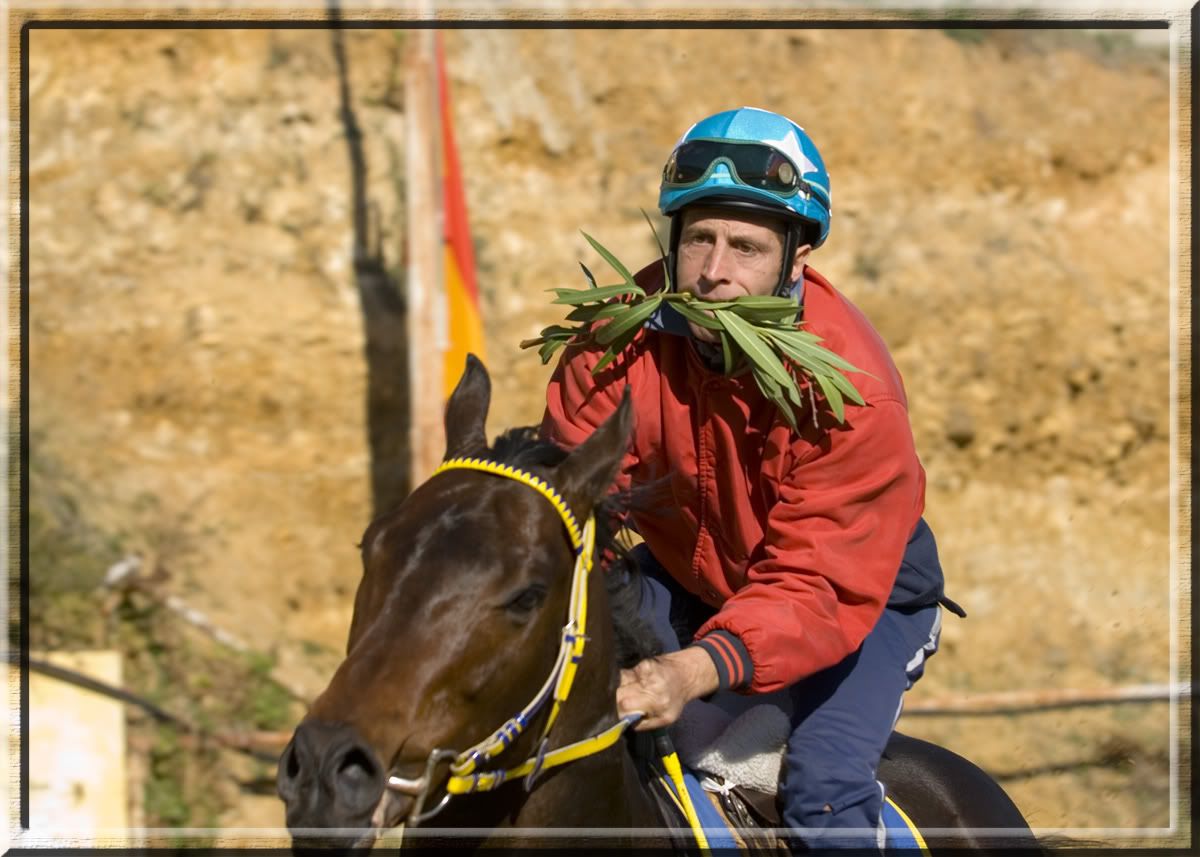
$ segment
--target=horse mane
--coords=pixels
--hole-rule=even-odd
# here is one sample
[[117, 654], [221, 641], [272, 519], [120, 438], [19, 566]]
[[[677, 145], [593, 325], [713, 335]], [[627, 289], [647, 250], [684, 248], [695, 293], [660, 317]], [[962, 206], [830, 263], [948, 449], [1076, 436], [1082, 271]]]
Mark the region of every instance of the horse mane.
[[[594, 510], [596, 521], [596, 566], [602, 573], [610, 604], [610, 617], [615, 632], [617, 665], [622, 669], [629, 668], [646, 658], [661, 654], [662, 646], [652, 629], [641, 617], [638, 610], [641, 588], [640, 572], [627, 547], [618, 536], [630, 509], [635, 505], [636, 493], [631, 491], [610, 493]], [[563, 462], [569, 453], [554, 443], [540, 438], [537, 426], [511, 428], [497, 437], [492, 447], [484, 452], [483, 457], [495, 462], [521, 468], [530, 466], [552, 468]]]

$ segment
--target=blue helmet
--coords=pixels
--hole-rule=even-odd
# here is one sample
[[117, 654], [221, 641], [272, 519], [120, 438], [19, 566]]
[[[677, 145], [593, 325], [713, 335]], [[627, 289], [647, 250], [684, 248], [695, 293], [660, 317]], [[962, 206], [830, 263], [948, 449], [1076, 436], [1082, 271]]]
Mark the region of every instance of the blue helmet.
[[677, 142], [664, 168], [658, 204], [663, 216], [672, 216], [688, 205], [701, 203], [753, 209], [782, 216], [803, 226], [803, 239], [815, 248], [824, 242], [830, 230], [831, 210], [830, 179], [816, 145], [799, 125], [776, 113], [748, 107], [717, 113], [694, 124]]

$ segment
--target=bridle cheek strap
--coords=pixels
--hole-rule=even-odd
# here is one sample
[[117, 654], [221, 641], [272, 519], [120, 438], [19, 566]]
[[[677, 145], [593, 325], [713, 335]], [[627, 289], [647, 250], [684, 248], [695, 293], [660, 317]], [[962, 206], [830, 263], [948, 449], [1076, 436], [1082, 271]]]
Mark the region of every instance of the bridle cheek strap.
[[[451, 762], [446, 796], [434, 811], [409, 820], [416, 822], [427, 819], [444, 806], [449, 796], [491, 790], [516, 777], [525, 777], [527, 790], [543, 771], [608, 749], [641, 714], [627, 716], [596, 736], [547, 752], [548, 735], [570, 693], [586, 643], [587, 599], [589, 576], [593, 566], [595, 547], [595, 517], [590, 514], [582, 529], [560, 494], [540, 477], [514, 467], [482, 459], [458, 458], [445, 461], [432, 475], [455, 469], [475, 470], [515, 480], [537, 491], [553, 505], [563, 522], [575, 553], [575, 559], [568, 613], [554, 667], [541, 688], [528, 705], [484, 740], [455, 756]], [[542, 731], [537, 754], [511, 769], [479, 771], [480, 767], [506, 751], [523, 733], [532, 719], [551, 698], [553, 703]], [[393, 777], [389, 779], [389, 787], [410, 793], [419, 785], [420, 796], [413, 810], [418, 813], [429, 788], [432, 771], [427, 769], [426, 776], [416, 783]], [[451, 752], [435, 749], [429, 759], [446, 758]]]

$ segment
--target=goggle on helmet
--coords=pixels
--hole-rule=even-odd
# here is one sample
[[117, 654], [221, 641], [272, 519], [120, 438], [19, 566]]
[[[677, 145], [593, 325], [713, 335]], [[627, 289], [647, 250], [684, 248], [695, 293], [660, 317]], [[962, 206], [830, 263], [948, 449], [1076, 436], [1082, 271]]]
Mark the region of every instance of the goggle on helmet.
[[831, 217], [830, 179], [816, 146], [800, 126], [778, 114], [754, 108], [742, 108], [715, 114], [695, 124], [679, 139], [664, 168], [658, 204], [664, 216], [672, 216], [684, 207], [708, 201], [723, 205], [737, 204], [802, 222], [806, 229], [804, 239], [815, 248], [827, 239]]

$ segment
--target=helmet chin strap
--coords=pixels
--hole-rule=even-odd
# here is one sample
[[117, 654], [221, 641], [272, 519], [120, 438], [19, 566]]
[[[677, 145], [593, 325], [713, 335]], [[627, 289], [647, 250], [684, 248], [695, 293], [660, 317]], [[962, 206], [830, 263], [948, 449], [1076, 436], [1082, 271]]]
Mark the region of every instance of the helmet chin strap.
[[790, 293], [793, 282], [791, 275], [792, 261], [796, 250], [800, 245], [803, 229], [801, 224], [789, 223], [786, 228], [780, 278], [774, 290], [774, 296], [786, 296]]
[[668, 248], [667, 269], [670, 280], [670, 289], [673, 293], [678, 291], [677, 266], [677, 249], [682, 227], [682, 209], [671, 216], [671, 222]]

